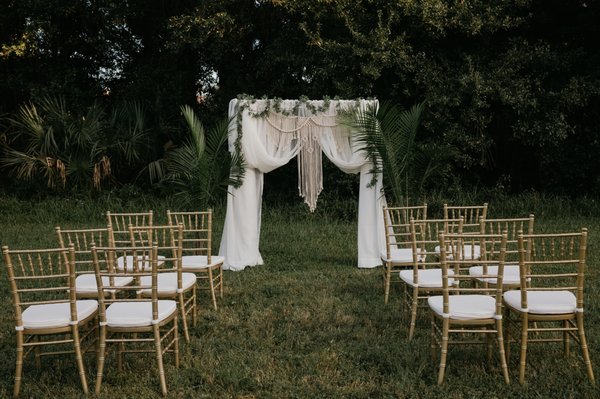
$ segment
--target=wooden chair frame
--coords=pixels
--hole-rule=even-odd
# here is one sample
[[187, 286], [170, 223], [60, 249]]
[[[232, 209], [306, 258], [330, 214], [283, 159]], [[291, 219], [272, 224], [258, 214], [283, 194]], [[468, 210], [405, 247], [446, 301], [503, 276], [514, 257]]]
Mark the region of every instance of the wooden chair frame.
[[[135, 247], [141, 240], [142, 245], [148, 246], [153, 244], [157, 245], [158, 255], [163, 257], [160, 262], [157, 261], [158, 272], [163, 276], [176, 275], [177, 288], [175, 292], [165, 292], [161, 290], [160, 279], [158, 283], [157, 292], [159, 299], [167, 299], [169, 298], [177, 300], [183, 327], [184, 335], [186, 342], [190, 341], [188, 322], [188, 316], [191, 316], [194, 327], [197, 322], [196, 287], [197, 287], [195, 274], [191, 273], [194, 278], [194, 284], [189, 287], [184, 287], [183, 280], [184, 274], [182, 267], [183, 223], [175, 226], [170, 225], [162, 226], [129, 226], [132, 247]], [[141, 296], [149, 296], [151, 293], [147, 291], [142, 291]]]
[[[427, 219], [427, 204], [416, 206], [390, 207], [383, 207], [383, 215], [384, 219], [386, 247], [385, 252], [381, 254], [383, 277], [384, 299], [384, 303], [388, 303], [392, 283], [400, 282], [400, 279], [393, 279], [393, 272], [405, 269], [412, 266], [412, 257], [410, 253], [411, 245], [410, 219], [421, 220]], [[405, 250], [409, 252], [406, 259], [394, 259], [394, 252], [398, 250]]]
[[[417, 220], [410, 218], [410, 225], [413, 262], [412, 260], [412, 270], [399, 271], [401, 279], [404, 283], [404, 306], [409, 316], [409, 332], [408, 339], [412, 340], [415, 332], [418, 307], [427, 307], [422, 302], [432, 295], [441, 293], [443, 288], [439, 246], [439, 233], [462, 233], [462, 219], [437, 219]], [[429, 276], [425, 280], [421, 279], [426, 272]], [[432, 273], [440, 275], [431, 278]]]
[[[19, 395], [21, 385], [24, 359], [33, 351], [35, 356], [36, 366], [40, 369], [42, 356], [74, 353], [84, 394], [89, 392], [83, 360], [86, 348], [82, 348], [82, 342], [91, 338], [89, 347], [94, 347], [97, 330], [98, 305], [95, 300], [78, 301], [75, 292], [75, 250], [72, 244], [67, 248], [59, 248], [28, 250], [10, 250], [6, 245], [2, 248], [12, 294], [15, 312], [16, 348], [16, 361], [14, 397]], [[23, 319], [24, 312], [38, 306], [54, 306], [68, 303], [69, 321], [59, 326], [38, 327], [26, 326]], [[77, 305], [80, 301], [89, 310], [79, 319]], [[42, 351], [47, 346], [60, 346], [60, 350]], [[72, 349], [62, 349], [66, 345], [73, 345]]]
[[[196, 273], [200, 280], [207, 280], [208, 284], [208, 288], [200, 286], [200, 289], [207, 289], [210, 291], [213, 307], [216, 311], [218, 309], [216, 291], [218, 290], [220, 299], [223, 297], [224, 282], [223, 277], [223, 258], [212, 256], [212, 208], [205, 211], [175, 212], [167, 210], [167, 217], [169, 225], [176, 226], [174, 225], [183, 224], [183, 270]], [[198, 264], [198, 268], [186, 263], [190, 256], [205, 256], [207, 264]], [[220, 260], [215, 262], [215, 258]]]
[[[520, 285], [519, 290], [504, 294], [507, 319], [507, 342], [511, 343], [511, 332], [514, 326], [516, 337], [520, 336], [520, 354], [519, 381], [522, 385], [525, 381], [528, 344], [533, 342], [538, 343], [562, 343], [566, 356], [570, 354], [570, 339], [579, 343], [589, 379], [595, 385], [595, 381], [584, 329], [584, 281], [586, 265], [587, 229], [583, 228], [580, 232], [547, 234], [520, 234], [518, 238], [519, 252]], [[553, 304], [553, 300], [558, 296], [571, 296], [573, 308], [564, 308], [565, 299], [561, 301], [561, 310], [548, 310]], [[544, 309], [539, 308], [540, 299], [535, 300], [537, 295], [546, 295], [542, 301]], [[510, 356], [510, 345], [506, 350]]]
[[[122, 355], [128, 353], [152, 353], [156, 355], [161, 391], [163, 395], [167, 395], [167, 387], [163, 363], [163, 357], [166, 352], [174, 353], [176, 368], [179, 364], [178, 313], [177, 305], [165, 316], [159, 318], [160, 302], [157, 287], [158, 276], [157, 245], [150, 247], [100, 247], [92, 246], [92, 253], [99, 292], [99, 308], [100, 332], [95, 393], [99, 395], [103, 378], [107, 344], [116, 344], [118, 348], [118, 370], [122, 369]], [[127, 306], [132, 304], [147, 304], [151, 306], [151, 319], [145, 324], [139, 323], [128, 326], [115, 324], [111, 325], [106, 313], [114, 306]], [[132, 276], [136, 282], [132, 285], [118, 288], [132, 293], [130, 298], [113, 298], [102, 291], [113, 290], [118, 287], [103, 284], [103, 277], [110, 277], [124, 274]], [[151, 266], [149, 271], [147, 267], [137, 267], [142, 262], [133, 262], [133, 270], [117, 271], [116, 260], [119, 256], [131, 256], [135, 259], [145, 259]], [[140, 296], [139, 291], [148, 289], [152, 291], [150, 297]], [[142, 278], [150, 276], [151, 285], [142, 284]], [[153, 349], [144, 349], [143, 344], [154, 343]]]
[[[432, 311], [432, 357], [436, 358], [437, 348], [441, 352], [438, 375], [438, 386], [444, 382], [448, 348], [451, 334], [466, 337], [465, 339], [452, 339], [451, 344], [483, 344], [488, 346], [488, 363], [491, 357], [491, 336], [496, 335], [501, 366], [504, 379], [507, 384], [510, 380], [505, 356], [502, 320], [502, 282], [506, 244], [506, 234], [499, 235], [489, 234], [484, 235], [463, 232], [462, 234], [440, 234], [440, 241], [443, 288], [441, 297], [430, 297], [428, 301]], [[468, 268], [474, 264], [494, 264], [498, 266], [497, 284], [493, 287], [472, 286], [473, 277], [468, 274]], [[461, 252], [470, 241], [480, 243], [482, 249], [480, 259], [465, 259]], [[485, 302], [486, 310], [475, 314], [473, 303], [478, 305]], [[472, 334], [485, 336], [485, 340], [469, 339]], [[448, 248], [452, 253], [449, 257]]]

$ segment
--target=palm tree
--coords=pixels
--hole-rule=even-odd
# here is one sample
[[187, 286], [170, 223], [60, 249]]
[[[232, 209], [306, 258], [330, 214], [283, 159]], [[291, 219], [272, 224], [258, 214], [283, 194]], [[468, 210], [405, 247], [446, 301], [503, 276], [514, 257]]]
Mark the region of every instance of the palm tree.
[[350, 127], [360, 147], [372, 161], [373, 167], [372, 171], [373, 179], [371, 184], [375, 183], [378, 175], [382, 173], [384, 192], [391, 194], [391, 201], [397, 205], [408, 204], [410, 197], [414, 198], [421, 195], [426, 183], [434, 178], [438, 178], [447, 173], [449, 160], [453, 156], [454, 150], [448, 146], [430, 143], [426, 144], [417, 141], [417, 132], [424, 107], [424, 103], [419, 103], [406, 110], [389, 103], [382, 103], [379, 107], [369, 106], [364, 109], [357, 107], [343, 117], [342, 121]]
[[155, 181], [159, 180], [172, 186], [175, 190], [175, 195], [179, 196], [185, 204], [202, 209], [220, 202], [226, 192], [229, 185], [237, 186], [241, 185], [244, 175], [243, 160], [240, 156], [230, 154], [227, 147], [229, 120], [223, 120], [210, 129], [206, 130], [192, 108], [186, 105], [180, 107], [190, 133], [188, 140], [179, 146], [175, 146], [168, 150], [164, 158], [149, 165], [149, 171], [151, 180]]
[[14, 116], [6, 118], [10, 130], [14, 135], [10, 143], [6, 143], [0, 160], [0, 164], [19, 179], [35, 183], [44, 180], [47, 187], [78, 188], [93, 188], [100, 191], [102, 182], [113, 175], [114, 166], [131, 165], [141, 159], [141, 154], [148, 141], [148, 130], [143, 127], [144, 113], [143, 108], [136, 103], [117, 105], [108, 119], [101, 105], [95, 103], [82, 113], [75, 112], [68, 108], [63, 97], [43, 97], [36, 103], [23, 104]]

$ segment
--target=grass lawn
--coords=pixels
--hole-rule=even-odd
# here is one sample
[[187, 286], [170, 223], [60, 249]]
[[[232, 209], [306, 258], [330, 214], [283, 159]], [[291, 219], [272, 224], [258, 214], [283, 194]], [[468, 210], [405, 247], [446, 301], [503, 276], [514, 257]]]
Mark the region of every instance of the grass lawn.
[[[485, 348], [451, 347], [445, 383], [441, 388], [436, 385], [437, 368], [430, 356], [429, 318], [427, 312], [420, 313], [415, 340], [407, 342], [407, 327], [400, 310], [400, 289], [392, 290], [390, 304], [384, 305], [380, 269], [356, 269], [356, 222], [350, 218], [327, 216], [338, 212], [327, 202], [313, 215], [297, 207], [284, 208], [264, 206], [260, 248], [266, 265], [225, 273], [225, 296], [218, 311], [212, 310], [207, 292], [200, 296], [201, 314], [189, 345], [182, 341], [181, 364], [177, 370], [170, 355], [164, 357], [169, 397], [252, 398], [405, 398], [501, 398], [600, 397], [600, 391], [588, 382], [579, 349], [566, 359], [559, 345], [530, 346], [526, 385], [519, 386], [517, 373], [518, 351], [514, 347], [510, 361], [512, 383], [505, 386], [496, 356], [488, 364]], [[0, 243], [15, 248], [56, 246], [54, 226], [66, 228], [104, 225], [103, 211], [155, 209], [155, 224], [163, 223], [168, 204], [155, 200], [130, 203], [111, 198], [96, 201], [69, 199], [28, 202], [0, 197]], [[529, 197], [512, 200], [501, 207], [490, 200], [489, 217], [525, 216], [531, 212], [536, 214], [536, 231], [565, 231], [588, 227], [590, 231], [587, 280], [586, 329], [594, 370], [600, 380], [600, 295], [598, 282], [600, 259], [597, 237], [600, 231], [600, 220], [593, 204], [582, 205]], [[128, 356], [124, 371], [117, 371], [115, 357], [108, 357], [101, 396], [108, 398], [158, 397], [160, 391], [154, 356]], [[26, 360], [21, 397], [83, 397], [74, 361], [67, 357], [43, 359], [41, 369], [35, 369], [33, 359]], [[15, 354], [13, 310], [3, 261], [0, 284], [0, 357], [0, 397], [12, 396]], [[214, 232], [217, 250], [224, 216], [222, 208], [215, 210]], [[88, 378], [93, 385], [96, 359], [91, 354], [86, 359]]]

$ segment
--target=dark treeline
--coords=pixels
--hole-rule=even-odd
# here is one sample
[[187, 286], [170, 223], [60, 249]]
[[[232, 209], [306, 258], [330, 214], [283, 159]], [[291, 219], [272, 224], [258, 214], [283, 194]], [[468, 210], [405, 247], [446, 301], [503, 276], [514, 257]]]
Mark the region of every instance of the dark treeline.
[[[0, 115], [14, 116], [20, 106], [49, 96], [64, 99], [66, 110], [75, 115], [84, 115], [94, 103], [108, 113], [122, 103], [142, 104], [148, 150], [139, 151], [134, 162], [136, 171], [160, 157], [164, 147], [183, 140], [181, 104], [195, 105], [204, 124], [212, 124], [226, 115], [228, 101], [239, 93], [284, 98], [338, 96], [342, 98], [373, 97], [407, 107], [426, 100], [419, 140], [446, 143], [457, 148], [450, 180], [454, 188], [499, 187], [513, 193], [531, 189], [562, 194], [599, 194], [600, 112], [600, 3], [593, 1], [385, 0], [216, 0], [124, 1], [102, 0], [2, 0], [0, 6]], [[3, 122], [0, 140], [14, 147], [23, 139], [8, 124]], [[140, 182], [139, 173], [121, 173], [115, 184]], [[13, 181], [2, 174], [4, 184]]]

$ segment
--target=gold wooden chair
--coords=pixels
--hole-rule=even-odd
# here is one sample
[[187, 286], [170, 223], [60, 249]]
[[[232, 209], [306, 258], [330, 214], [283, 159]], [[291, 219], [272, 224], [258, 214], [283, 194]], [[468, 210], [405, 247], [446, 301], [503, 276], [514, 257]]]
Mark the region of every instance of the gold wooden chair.
[[[510, 383], [504, 348], [502, 322], [502, 283], [506, 245], [506, 235], [478, 234], [473, 233], [451, 234], [441, 233], [440, 239], [442, 274], [443, 287], [441, 296], [429, 296], [428, 303], [432, 313], [432, 355], [436, 358], [436, 351], [439, 347], [441, 353], [438, 376], [438, 386], [443, 383], [445, 374], [448, 348], [449, 343], [456, 344], [485, 344], [488, 348], [488, 363], [491, 357], [492, 349], [491, 338], [496, 335], [501, 366], [505, 382]], [[496, 282], [494, 288], [483, 285], [474, 286], [472, 282], [473, 278], [468, 272], [469, 267], [475, 264], [481, 266], [497, 265]], [[467, 245], [473, 245], [476, 241], [481, 249], [481, 255], [478, 259], [464, 258], [462, 249]], [[485, 339], [475, 339], [477, 335], [483, 335]], [[450, 335], [458, 337], [450, 340]], [[481, 278], [488, 278], [486, 274]]]
[[[532, 214], [527, 218], [481, 219], [480, 223], [481, 227], [480, 234], [501, 234], [506, 231], [507, 237], [507, 244], [503, 280], [503, 284], [504, 290], [518, 288], [520, 285], [519, 262], [518, 235], [523, 234], [530, 235], [534, 233], [534, 215]], [[485, 274], [492, 275], [497, 271], [497, 266], [491, 265], [485, 271], [482, 266], [474, 266], [469, 269], [469, 273], [476, 278], [478, 282], [486, 284], [495, 284], [496, 280], [494, 277], [483, 279], [477, 277]]]
[[[196, 274], [182, 271], [182, 252], [183, 224], [174, 226], [129, 226], [131, 241], [131, 245], [135, 247], [141, 243], [149, 246], [153, 241], [158, 250], [158, 269], [157, 292], [159, 299], [173, 299], [177, 300], [182, 321], [184, 334], [186, 342], [190, 341], [187, 317], [191, 315], [193, 324], [196, 325]], [[150, 285], [150, 276], [140, 278], [142, 285]], [[143, 296], [151, 296], [151, 290], [143, 290], [139, 293]]]
[[[437, 219], [417, 220], [411, 218], [410, 223], [412, 250], [412, 268], [400, 271], [399, 276], [404, 283], [404, 303], [410, 316], [409, 333], [409, 341], [413, 338], [416, 325], [417, 312], [421, 302], [433, 294], [442, 292], [442, 274], [439, 253], [437, 249], [440, 233], [462, 233], [462, 219]], [[452, 269], [448, 273], [453, 274]]]
[[388, 304], [390, 290], [392, 282], [399, 282], [400, 280], [393, 280], [393, 272], [411, 267], [412, 263], [411, 235], [410, 228], [410, 219], [421, 220], [427, 219], [427, 204], [420, 206], [392, 207], [384, 207], [383, 211], [385, 230], [386, 249], [380, 254], [383, 268], [384, 303]]
[[[112, 232], [110, 227], [104, 228], [68, 229], [62, 229], [58, 225], [55, 229], [59, 244], [63, 248], [67, 248], [73, 243], [75, 251], [75, 272], [76, 276], [75, 283], [77, 297], [82, 298], [96, 298], [98, 294], [98, 289], [96, 281], [91, 253], [91, 248], [92, 244], [102, 247], [110, 246], [112, 243]], [[134, 279], [130, 276], [115, 276], [111, 285], [118, 286], [124, 286], [132, 283]], [[109, 293], [114, 296], [117, 291]], [[105, 281], [105, 285], [109, 285], [109, 281]]]
[[[99, 395], [103, 378], [107, 344], [118, 344], [118, 369], [122, 369], [122, 355], [128, 353], [154, 353], [156, 357], [162, 395], [168, 394], [162, 356], [167, 352], [174, 352], [176, 366], [179, 366], [178, 316], [177, 302], [173, 300], [159, 299], [158, 290], [158, 269], [157, 252], [159, 248], [155, 245], [151, 247], [100, 247], [92, 246], [92, 252], [98, 289], [100, 332], [95, 393]], [[129, 256], [133, 259], [141, 258], [146, 260], [151, 267], [138, 267], [141, 262], [133, 262], [131, 270], [117, 270], [115, 259]], [[107, 278], [124, 274], [134, 277], [134, 284], [123, 287], [102, 284]], [[115, 299], [105, 293], [117, 289], [131, 292], [131, 298]], [[150, 290], [150, 296], [138, 295], [139, 291]], [[153, 349], [146, 348], [149, 343], [153, 343]]]
[[173, 212], [167, 209], [167, 217], [169, 225], [175, 226], [181, 223], [184, 229], [183, 240], [183, 250], [182, 265], [183, 271], [196, 273], [200, 280], [207, 280], [208, 284], [208, 288], [204, 287], [199, 288], [210, 290], [213, 306], [216, 311], [218, 307], [217, 305], [216, 290], [219, 289], [219, 298], [223, 298], [223, 266], [224, 258], [219, 256], [212, 255], [212, 210], [203, 211], [181, 212]]
[[124, 212], [120, 213], [108, 211], [106, 213], [108, 227], [112, 229], [113, 236], [112, 241], [115, 246], [126, 246], [130, 245], [130, 234], [128, 229], [129, 225], [138, 226], [153, 226], [153, 210], [142, 212]]
[[521, 330], [514, 334], [520, 337], [520, 355], [519, 382], [524, 384], [528, 344], [532, 342], [558, 342], [563, 343], [565, 355], [570, 354], [570, 338], [580, 344], [584, 361], [590, 381], [595, 385], [595, 380], [584, 331], [584, 279], [586, 264], [587, 229], [572, 233], [519, 235], [520, 269], [520, 289], [504, 292], [504, 300], [507, 316], [507, 340], [510, 344], [511, 326]]
[[[16, 348], [16, 361], [15, 382], [13, 394], [16, 398], [20, 391], [24, 359], [33, 351], [38, 369], [41, 364], [40, 357], [58, 354], [74, 353], [83, 390], [87, 395], [88, 387], [84, 366], [82, 342], [88, 337], [93, 338], [93, 332], [97, 332], [98, 301], [91, 299], [77, 301], [75, 291], [75, 275], [74, 271], [75, 253], [74, 246], [70, 245], [68, 249], [60, 248], [29, 250], [10, 250], [6, 245], [2, 248], [11, 289], [15, 312]], [[53, 346], [57, 350], [45, 350], [49, 346]]]

